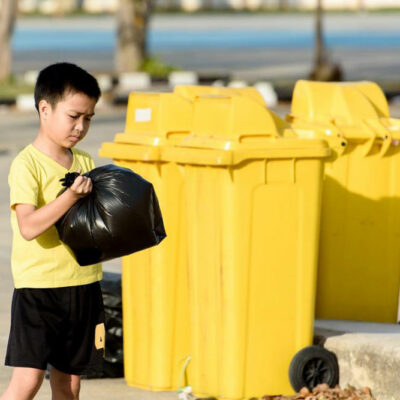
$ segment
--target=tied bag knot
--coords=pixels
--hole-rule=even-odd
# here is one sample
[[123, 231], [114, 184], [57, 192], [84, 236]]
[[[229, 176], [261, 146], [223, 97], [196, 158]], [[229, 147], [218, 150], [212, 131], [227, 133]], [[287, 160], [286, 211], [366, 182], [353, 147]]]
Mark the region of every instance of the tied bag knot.
[[59, 180], [61, 182], [63, 187], [68, 188], [73, 184], [75, 180], [79, 175], [79, 173], [77, 172], [74, 172], [70, 173], [66, 173], [65, 177]]

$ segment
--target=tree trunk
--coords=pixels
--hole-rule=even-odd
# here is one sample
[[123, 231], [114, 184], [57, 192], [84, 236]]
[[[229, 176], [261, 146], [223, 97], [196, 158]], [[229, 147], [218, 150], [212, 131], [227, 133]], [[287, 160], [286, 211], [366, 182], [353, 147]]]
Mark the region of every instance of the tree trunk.
[[323, 17], [322, 0], [317, 0], [317, 4], [315, 14], [315, 41], [314, 64], [313, 69], [310, 74], [310, 79], [314, 80], [323, 81], [339, 81], [343, 79], [343, 74], [341, 69], [339, 65], [329, 61], [325, 47], [323, 37], [323, 23], [322, 19]]
[[0, 14], [0, 81], [7, 79], [10, 74], [11, 70], [11, 62], [12, 58], [11, 51], [11, 47], [10, 43], [15, 21], [17, 10], [17, 0], [2, 0]]
[[324, 48], [322, 28], [322, 0], [317, 0], [315, 27], [315, 64], [316, 68], [324, 63], [325, 59]]
[[286, 11], [288, 8], [288, 0], [279, 0], [279, 10], [282, 11]]
[[76, 5], [76, 7], [78, 11], [82, 11], [83, 10], [83, 6], [84, 0], [77, 0]]
[[120, 6], [117, 12], [117, 34], [118, 40], [116, 58], [116, 68], [118, 72], [127, 72], [139, 70], [147, 55], [147, 45], [146, 41], [148, 22], [152, 7], [152, 0], [120, 0]]

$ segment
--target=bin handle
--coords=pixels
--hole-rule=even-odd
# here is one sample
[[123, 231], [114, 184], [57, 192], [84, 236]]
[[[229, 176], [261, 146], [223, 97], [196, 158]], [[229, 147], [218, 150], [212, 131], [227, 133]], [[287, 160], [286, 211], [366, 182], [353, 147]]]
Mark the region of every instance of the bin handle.
[[388, 151], [392, 143], [392, 139], [391, 135], [387, 135], [383, 140], [380, 152], [379, 151], [379, 156], [381, 157], [385, 156], [385, 155]]
[[250, 139], [267, 138], [278, 138], [279, 136], [279, 134], [275, 133], [268, 134], [264, 133], [260, 134], [255, 133], [251, 134], [247, 134], [239, 135], [238, 137], [239, 143], [241, 143], [246, 139]]
[[334, 134], [333, 136], [337, 138], [339, 140], [340, 144], [335, 150], [337, 154], [341, 156], [345, 151], [347, 147], [348, 142], [345, 137], [345, 136], [335, 122], [335, 119], [331, 119], [328, 123], [329, 128]]
[[188, 136], [190, 133], [190, 131], [170, 131], [166, 133], [166, 138], [169, 139], [170, 139], [176, 136], [177, 138]]
[[379, 153], [379, 157], [383, 157], [389, 149], [391, 145], [392, 140], [392, 136], [379, 120], [374, 120], [373, 126], [371, 126], [372, 121], [366, 120], [368, 119], [363, 119], [361, 122], [365, 129], [373, 135], [367, 142], [366, 151], [364, 154], [366, 157], [371, 151], [373, 146], [376, 139], [379, 138], [383, 141]]

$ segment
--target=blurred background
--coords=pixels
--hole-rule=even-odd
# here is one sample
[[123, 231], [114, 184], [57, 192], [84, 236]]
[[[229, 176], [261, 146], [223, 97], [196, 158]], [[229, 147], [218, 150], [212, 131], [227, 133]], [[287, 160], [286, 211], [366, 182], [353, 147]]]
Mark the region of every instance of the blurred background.
[[[99, 156], [98, 150], [103, 142], [113, 142], [115, 133], [124, 132], [127, 100], [130, 91], [169, 91], [177, 84], [201, 84], [238, 87], [254, 85], [262, 94], [267, 106], [282, 117], [289, 113], [293, 86], [299, 78], [326, 81], [350, 81], [371, 80], [379, 84], [390, 102], [391, 116], [400, 118], [400, 0], [0, 0], [0, 220], [9, 221], [7, 176], [11, 160], [37, 135], [38, 121], [32, 94], [38, 72], [51, 63], [62, 61], [74, 62], [93, 73], [98, 79], [103, 95], [88, 135], [79, 147], [92, 155], [97, 166], [114, 161]], [[83, 398], [132, 398], [121, 379], [117, 385], [99, 384], [85, 385]], [[0, 269], [0, 318], [8, 321], [12, 287], [9, 267]], [[7, 222], [0, 225], [0, 266], [9, 266], [12, 230]], [[8, 331], [8, 324], [0, 324], [0, 357], [4, 355]], [[122, 262], [117, 259], [104, 263], [106, 272], [120, 272]], [[6, 385], [9, 371], [3, 368], [0, 375], [0, 389]], [[394, 164], [387, 176], [395, 176], [389, 193], [396, 187], [397, 171]], [[49, 386], [41, 388], [38, 400], [49, 398]], [[368, 233], [374, 226], [370, 218], [361, 219]], [[372, 203], [359, 196], [354, 196], [355, 211], [360, 203]], [[378, 209], [391, 209], [385, 200]], [[397, 221], [385, 215], [384, 221]], [[366, 170], [369, 174], [375, 167], [370, 166]], [[120, 368], [121, 359], [116, 357]], [[170, 399], [177, 398], [173, 392]]]
[[[289, 100], [293, 84], [297, 79], [306, 78], [321, 80], [372, 80], [378, 82], [390, 98], [397, 95], [400, 78], [400, 0], [0, 0], [1, 9], [0, 34], [0, 98], [3, 102], [10, 101], [16, 94], [30, 92], [38, 70], [50, 63], [65, 60], [77, 63], [98, 76], [104, 92], [115, 88], [120, 78], [127, 90], [154, 87], [162, 89], [173, 71], [181, 71], [182, 83], [228, 84], [233, 81], [233, 85], [251, 85], [259, 81], [271, 82], [281, 100]], [[121, 75], [137, 71], [146, 72], [147, 77], [139, 74], [121, 79]]]

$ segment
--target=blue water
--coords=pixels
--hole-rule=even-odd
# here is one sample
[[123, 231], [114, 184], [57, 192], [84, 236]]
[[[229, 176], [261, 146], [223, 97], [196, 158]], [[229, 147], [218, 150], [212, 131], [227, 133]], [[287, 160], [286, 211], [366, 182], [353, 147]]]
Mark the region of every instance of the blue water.
[[[314, 37], [312, 32], [265, 31], [204, 31], [198, 32], [153, 30], [149, 34], [149, 45], [150, 51], [184, 50], [191, 49], [210, 49], [281, 48], [311, 48], [314, 43]], [[111, 30], [91, 31], [77, 30], [63, 31], [40, 29], [17, 29], [14, 34], [12, 44], [14, 51], [41, 50], [90, 50], [94, 51], [105, 50], [113, 50], [115, 43], [115, 32]], [[380, 48], [400, 48], [400, 31], [379, 33], [371, 32], [343, 32], [326, 32], [325, 39], [328, 46], [332, 48], [369, 48], [373, 49]]]

